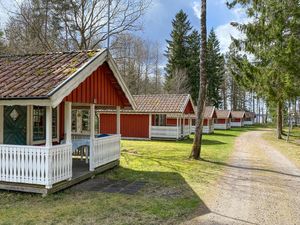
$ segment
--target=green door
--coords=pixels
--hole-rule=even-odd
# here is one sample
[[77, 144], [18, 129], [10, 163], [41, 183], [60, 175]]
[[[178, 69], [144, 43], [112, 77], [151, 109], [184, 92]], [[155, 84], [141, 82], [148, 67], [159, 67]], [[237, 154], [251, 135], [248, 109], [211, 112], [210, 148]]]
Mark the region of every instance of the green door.
[[25, 106], [5, 106], [4, 109], [4, 144], [22, 145], [26, 145], [26, 141], [27, 121], [27, 107]]

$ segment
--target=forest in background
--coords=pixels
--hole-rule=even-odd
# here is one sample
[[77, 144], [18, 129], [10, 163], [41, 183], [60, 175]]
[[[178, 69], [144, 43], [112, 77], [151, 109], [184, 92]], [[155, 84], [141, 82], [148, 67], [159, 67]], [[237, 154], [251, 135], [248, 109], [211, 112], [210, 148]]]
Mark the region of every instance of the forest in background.
[[[199, 28], [191, 27], [187, 14], [181, 10], [174, 16], [170, 38], [166, 40], [167, 46], [166, 51], [157, 43], [150, 40], [146, 40], [138, 36], [136, 31], [142, 30], [142, 18], [151, 4], [151, 0], [115, 0], [111, 6], [110, 27], [111, 51], [118, 64], [120, 71], [132, 94], [186, 93], [190, 93], [195, 102], [198, 95], [200, 71], [199, 67], [200, 41]], [[25, 54], [56, 51], [68, 51], [105, 48], [108, 36], [107, 28], [108, 22], [107, 17], [108, 1], [96, 0], [70, 1], [48, 0], [27, 0], [19, 4], [15, 12], [11, 12], [10, 17], [4, 28], [0, 33], [0, 54]], [[264, 96], [258, 93], [256, 88], [243, 84], [235, 74], [240, 74], [240, 68], [236, 65], [237, 59], [247, 59], [247, 55], [242, 55], [233, 42], [229, 50], [225, 55], [220, 52], [220, 43], [213, 29], [209, 32], [208, 39], [207, 69], [208, 79], [207, 105], [213, 105], [221, 109], [243, 110], [252, 111], [264, 116], [258, 117], [260, 122], [264, 122], [269, 118], [274, 117], [276, 113], [276, 105], [269, 103]], [[285, 113], [289, 107], [299, 111], [299, 100], [295, 97], [283, 105]]]

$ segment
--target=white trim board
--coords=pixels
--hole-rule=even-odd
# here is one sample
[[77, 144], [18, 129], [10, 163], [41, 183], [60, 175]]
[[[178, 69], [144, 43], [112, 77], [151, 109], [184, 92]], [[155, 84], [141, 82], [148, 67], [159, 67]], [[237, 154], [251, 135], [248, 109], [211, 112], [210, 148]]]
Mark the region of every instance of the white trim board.
[[4, 107], [0, 105], [0, 144], [3, 144], [4, 134], [4, 130], [3, 132], [4, 128]]

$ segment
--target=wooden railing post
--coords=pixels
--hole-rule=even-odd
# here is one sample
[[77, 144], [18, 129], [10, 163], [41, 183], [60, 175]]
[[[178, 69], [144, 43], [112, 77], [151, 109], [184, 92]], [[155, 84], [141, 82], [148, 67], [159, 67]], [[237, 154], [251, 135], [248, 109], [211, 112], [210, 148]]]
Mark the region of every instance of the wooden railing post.
[[94, 171], [95, 170], [94, 161], [94, 148], [95, 130], [95, 104], [91, 104], [90, 107], [90, 143], [89, 160], [89, 169], [90, 171]]
[[71, 144], [72, 142], [72, 138], [71, 134], [72, 130], [72, 103], [70, 102], [65, 102], [65, 136], [66, 144]]
[[120, 106], [117, 106], [116, 109], [116, 124], [117, 122], [116, 127], [117, 128], [116, 131], [117, 134], [121, 134], [121, 120], [120, 116], [121, 118], [120, 113]]
[[4, 132], [4, 107], [0, 105], [0, 144], [4, 143], [3, 142], [4, 136], [3, 138], [4, 134], [3, 136]]
[[47, 106], [46, 109], [46, 143], [46, 147], [51, 147], [52, 145], [52, 108], [51, 106]]

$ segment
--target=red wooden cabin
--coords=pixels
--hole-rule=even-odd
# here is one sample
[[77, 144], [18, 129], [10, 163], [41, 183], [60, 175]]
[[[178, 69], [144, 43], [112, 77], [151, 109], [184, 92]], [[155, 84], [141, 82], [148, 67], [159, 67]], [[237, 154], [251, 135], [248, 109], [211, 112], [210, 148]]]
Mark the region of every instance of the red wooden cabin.
[[[136, 106], [136, 110], [125, 110], [121, 111], [121, 126], [120, 131], [123, 138], [146, 139], [181, 139], [188, 136], [190, 133], [190, 128], [189, 115], [194, 113], [194, 107], [190, 95], [186, 94], [166, 94], [162, 95], [137, 95], [133, 96]], [[109, 110], [101, 110], [99, 113], [100, 120], [99, 125], [101, 133], [110, 134], [116, 133], [116, 128], [115, 124], [116, 116], [116, 112]]]
[[[67, 187], [95, 175], [96, 173], [117, 165], [120, 155], [120, 141], [119, 128], [115, 135], [105, 136], [99, 134], [95, 128], [95, 109], [105, 106], [115, 108], [119, 113], [121, 108], [135, 107], [133, 99], [125, 85], [110, 54], [105, 50], [68, 52], [14, 56], [0, 56], [0, 189], [6, 189], [47, 194], [52, 188], [56, 191]], [[80, 118], [76, 115], [78, 110], [85, 116]], [[116, 127], [120, 127], [120, 120], [116, 119]], [[77, 155], [82, 158], [79, 161]]]
[[252, 112], [245, 112], [244, 126], [245, 125], [253, 125], [255, 122], [256, 114]]
[[231, 117], [232, 119], [231, 111], [229, 110], [216, 110], [216, 117], [217, 117], [214, 121], [214, 128], [217, 129], [222, 130], [226, 130], [231, 128]]
[[233, 111], [231, 112], [232, 116], [231, 123], [231, 127], [242, 127], [244, 126], [245, 112], [246, 111]]
[[[216, 110], [214, 106], [206, 106], [205, 109], [204, 113], [203, 128], [203, 133], [206, 134], [210, 134], [214, 132], [214, 120], [216, 117]], [[196, 117], [196, 115], [193, 115], [192, 118], [191, 132], [194, 133], [195, 133]]]

